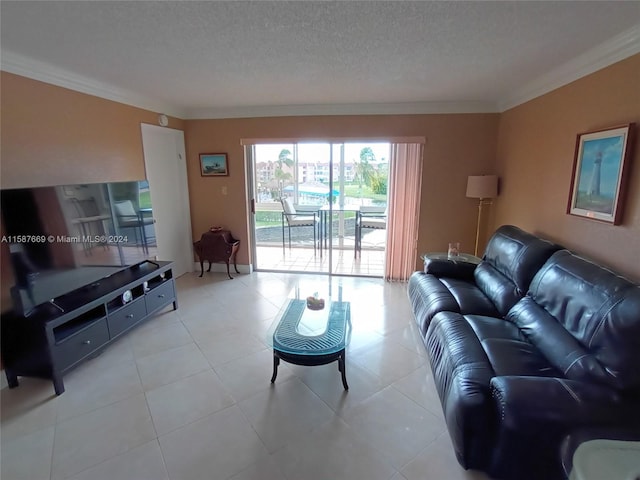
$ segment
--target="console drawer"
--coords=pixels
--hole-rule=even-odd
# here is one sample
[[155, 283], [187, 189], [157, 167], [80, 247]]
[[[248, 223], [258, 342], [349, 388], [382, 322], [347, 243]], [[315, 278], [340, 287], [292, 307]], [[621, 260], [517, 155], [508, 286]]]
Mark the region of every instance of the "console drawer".
[[165, 306], [174, 301], [175, 298], [174, 285], [172, 278], [159, 286], [154, 288], [145, 294], [145, 298], [147, 310], [149, 314]]
[[107, 318], [110, 337], [114, 338], [121, 333], [129, 329], [146, 317], [147, 310], [144, 298], [140, 297], [131, 303], [119, 309], [113, 313], [109, 313]]
[[60, 343], [53, 345], [52, 351], [58, 370], [64, 370], [76, 363], [109, 341], [109, 334], [106, 317], [98, 320], [85, 329], [73, 335], [68, 337]]

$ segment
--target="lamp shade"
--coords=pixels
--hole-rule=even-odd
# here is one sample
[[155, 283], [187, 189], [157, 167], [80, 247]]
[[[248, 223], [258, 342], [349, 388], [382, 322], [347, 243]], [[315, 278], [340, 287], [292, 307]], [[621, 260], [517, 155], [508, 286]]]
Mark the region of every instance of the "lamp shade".
[[469, 176], [467, 184], [466, 197], [473, 198], [493, 198], [497, 196], [498, 184], [498, 177], [495, 175], [483, 175], [479, 176]]

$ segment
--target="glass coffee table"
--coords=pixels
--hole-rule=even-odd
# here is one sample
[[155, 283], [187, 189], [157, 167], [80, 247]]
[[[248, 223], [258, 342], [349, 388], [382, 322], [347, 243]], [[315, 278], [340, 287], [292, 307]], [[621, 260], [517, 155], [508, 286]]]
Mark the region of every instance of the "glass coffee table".
[[328, 364], [337, 361], [344, 389], [348, 390], [345, 365], [345, 349], [349, 343], [351, 334], [350, 303], [342, 299], [342, 286], [315, 291], [310, 291], [297, 287], [290, 294], [267, 333], [268, 342], [273, 349], [273, 372], [271, 383], [275, 382], [280, 360], [297, 365], [312, 366]]

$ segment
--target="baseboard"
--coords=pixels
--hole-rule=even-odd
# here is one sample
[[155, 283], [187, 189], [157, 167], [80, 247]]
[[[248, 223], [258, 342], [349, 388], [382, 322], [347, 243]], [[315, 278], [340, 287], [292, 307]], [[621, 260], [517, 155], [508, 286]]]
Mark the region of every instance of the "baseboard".
[[[222, 273], [226, 273], [227, 269], [226, 264], [222, 263], [211, 263], [211, 272]], [[238, 264], [237, 267], [240, 274], [250, 274], [253, 272], [252, 265], [248, 264]], [[199, 274], [201, 270], [199, 262], [194, 262], [194, 272]], [[233, 277], [236, 273], [233, 265], [230, 265], [229, 271]], [[208, 262], [204, 262], [204, 270], [206, 274], [208, 267]]]

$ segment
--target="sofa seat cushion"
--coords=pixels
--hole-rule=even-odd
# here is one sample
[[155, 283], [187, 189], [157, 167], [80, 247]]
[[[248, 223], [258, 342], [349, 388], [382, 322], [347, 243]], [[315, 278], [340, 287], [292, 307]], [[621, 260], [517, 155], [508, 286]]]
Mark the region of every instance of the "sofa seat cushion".
[[490, 299], [473, 283], [458, 279], [450, 278], [441, 278], [440, 281], [449, 291], [454, 298], [458, 306], [458, 310], [452, 310], [464, 314], [473, 314], [491, 316], [501, 316], [494, 306]]
[[440, 312], [435, 315], [429, 325], [425, 340], [425, 345], [429, 353], [433, 375], [456, 456], [463, 467], [481, 469], [486, 468], [491, 444], [491, 425], [495, 424], [490, 397], [490, 381], [494, 374], [490, 361], [485, 352], [471, 325], [462, 315], [452, 312]]
[[561, 372], [554, 368], [535, 346], [531, 344], [516, 325], [503, 319], [473, 315], [466, 315], [465, 319], [470, 325], [479, 340], [496, 376], [514, 375], [529, 376], [548, 376], [553, 377], [562, 376]]
[[492, 316], [500, 316], [492, 303], [472, 281], [447, 277], [439, 278], [434, 275], [416, 271], [410, 278], [408, 288], [408, 294], [416, 321], [423, 336], [425, 335], [433, 316], [440, 312], [446, 311], [465, 314], [474, 314]]

